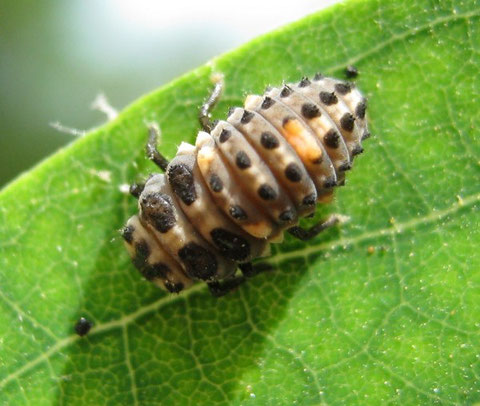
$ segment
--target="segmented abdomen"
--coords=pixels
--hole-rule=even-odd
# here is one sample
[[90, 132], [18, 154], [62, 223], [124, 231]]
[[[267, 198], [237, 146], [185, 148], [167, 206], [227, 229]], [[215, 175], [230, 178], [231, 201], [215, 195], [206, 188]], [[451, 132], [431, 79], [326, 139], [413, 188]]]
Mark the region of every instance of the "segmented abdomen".
[[312, 82], [304, 78], [300, 83], [267, 90], [263, 96], [252, 95], [247, 97], [244, 108], [232, 108], [226, 121], [217, 122], [211, 133], [199, 132], [194, 146], [182, 142], [175, 157], [169, 164], [166, 175], [158, 174], [151, 176], [139, 198], [139, 214], [129, 219], [123, 235], [134, 263], [145, 277], [172, 292], [177, 292], [191, 285], [194, 280], [212, 281], [226, 279], [234, 274], [238, 264], [267, 254], [269, 242], [281, 242], [284, 230], [297, 224], [299, 219], [313, 212], [317, 203], [331, 194], [334, 186], [343, 184], [346, 170], [350, 169], [355, 156], [363, 151], [361, 141], [369, 135], [365, 118], [366, 101], [353, 84], [317, 75]]

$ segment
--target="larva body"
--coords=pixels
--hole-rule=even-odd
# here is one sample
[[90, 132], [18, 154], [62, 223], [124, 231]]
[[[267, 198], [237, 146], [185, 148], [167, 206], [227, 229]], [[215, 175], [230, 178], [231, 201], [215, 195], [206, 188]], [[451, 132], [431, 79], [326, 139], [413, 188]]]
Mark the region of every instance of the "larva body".
[[345, 171], [351, 168], [355, 156], [363, 151], [361, 141], [369, 136], [365, 116], [366, 100], [353, 84], [317, 75], [313, 80], [303, 79], [300, 83], [267, 90], [263, 96], [250, 95], [246, 99], [244, 108], [232, 108], [226, 121], [217, 121], [210, 132], [199, 131], [195, 145], [181, 144], [174, 159], [166, 166], [166, 174], [155, 174], [149, 178], [139, 196], [139, 214], [131, 217], [123, 231], [123, 236], [133, 261], [144, 277], [172, 292], [178, 292], [190, 286], [197, 280], [206, 281], [210, 286], [233, 279], [238, 267], [258, 257], [268, 255], [270, 243], [282, 241], [284, 231], [296, 226], [301, 218], [313, 213], [317, 204], [331, 195], [333, 186], [344, 184]]

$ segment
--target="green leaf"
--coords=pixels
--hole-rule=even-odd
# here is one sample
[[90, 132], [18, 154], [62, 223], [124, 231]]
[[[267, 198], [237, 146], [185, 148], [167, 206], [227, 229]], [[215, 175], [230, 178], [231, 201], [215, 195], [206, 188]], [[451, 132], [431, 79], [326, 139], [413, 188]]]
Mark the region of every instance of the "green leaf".
[[[263, 37], [217, 59], [136, 102], [112, 122], [73, 143], [9, 185], [0, 196], [0, 404], [164, 404], [386, 404], [472, 404], [480, 401], [480, 271], [479, 184], [480, 4], [476, 1], [382, 1], [366, 0], [337, 5]], [[369, 98], [370, 129], [374, 136], [365, 143], [366, 152], [357, 159], [346, 186], [337, 191], [335, 201], [321, 212], [337, 212], [351, 217], [349, 223], [323, 234], [308, 245], [289, 239], [276, 247], [270, 260], [279, 270], [260, 275], [225, 298], [213, 299], [201, 283], [179, 296], [167, 295], [144, 281], [131, 265], [117, 231], [136, 210], [134, 200], [121, 191], [121, 187], [156, 169], [144, 158], [145, 121], [159, 121], [163, 131], [162, 151], [172, 157], [181, 140], [194, 141], [197, 129], [197, 109], [209, 91], [211, 71], [224, 72], [227, 88], [215, 115], [222, 118], [229, 105], [240, 105], [246, 93], [261, 93], [265, 85], [297, 80], [318, 70], [340, 78], [349, 63], [359, 67], [358, 85]], [[82, 339], [73, 333], [74, 322], [82, 315], [95, 322], [90, 334]]]

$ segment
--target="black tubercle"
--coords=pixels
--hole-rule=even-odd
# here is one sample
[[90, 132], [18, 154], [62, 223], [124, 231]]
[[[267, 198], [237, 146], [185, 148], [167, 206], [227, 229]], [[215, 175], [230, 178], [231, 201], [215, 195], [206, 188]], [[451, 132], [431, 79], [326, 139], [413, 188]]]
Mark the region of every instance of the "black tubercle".
[[133, 240], [133, 233], [135, 230], [135, 228], [131, 225], [127, 225], [121, 230], [121, 234], [124, 240], [129, 244], [131, 244]]
[[303, 200], [302, 199], [302, 204], [306, 206], [312, 206], [316, 204], [317, 196], [316, 194], [312, 194], [305, 196]]
[[170, 270], [169, 269], [167, 265], [163, 263], [156, 263], [158, 264], [149, 265], [145, 266], [141, 271], [141, 273], [145, 278], [146, 279], [150, 281], [153, 281], [160, 278], [165, 278]]
[[270, 97], [266, 96], [263, 101], [261, 107], [261, 108], [265, 110], [269, 108], [274, 104], [275, 104], [275, 100], [274, 100]]
[[332, 188], [336, 186], [337, 186], [337, 181], [333, 178], [328, 178], [324, 183], [324, 187], [327, 188]]
[[352, 165], [349, 161], [345, 162], [338, 167], [338, 171], [340, 172], [344, 172], [350, 170], [352, 167]]
[[140, 198], [139, 197], [143, 190], [145, 186], [145, 184], [142, 184], [134, 183], [130, 186], [129, 191], [129, 193], [136, 198]]
[[149, 223], [152, 224], [155, 229], [162, 233], [166, 233], [174, 226], [176, 221], [175, 214], [170, 196], [157, 192], [146, 194], [141, 195], [140, 205], [141, 207], [142, 218]]
[[291, 163], [289, 164], [288, 164], [285, 170], [285, 174], [288, 180], [292, 182], [299, 182], [302, 178], [302, 171], [300, 167], [295, 163]]
[[352, 150], [352, 156], [355, 156], [360, 154], [363, 153], [364, 149], [363, 148], [361, 145], [356, 145]]
[[342, 95], [346, 95], [347, 94], [352, 90], [352, 86], [347, 82], [343, 82], [345, 83], [339, 83], [335, 84], [335, 91]]
[[366, 110], [367, 106], [366, 99], [364, 99], [356, 106], [355, 110], [355, 114], [358, 118], [363, 119], [365, 118]]
[[147, 241], [141, 240], [135, 244], [135, 255], [132, 259], [132, 261], [134, 265], [137, 269], [142, 270], [145, 266], [149, 256], [150, 256], [150, 248], [146, 242]]
[[246, 220], [248, 217], [245, 211], [238, 205], [233, 205], [229, 207], [229, 212], [232, 217], [237, 220]]
[[198, 279], [205, 280], [211, 279], [217, 273], [218, 265], [215, 255], [205, 248], [194, 242], [189, 242], [182, 248], [178, 252], [179, 257], [185, 266], [187, 273], [193, 277]]
[[324, 75], [318, 72], [317, 72], [314, 77], [314, 81], [318, 81], [324, 79]]
[[317, 105], [316, 105], [312, 103], [304, 103], [302, 106], [301, 111], [303, 116], [308, 119], [312, 119], [321, 116], [321, 113]]
[[336, 104], [338, 101], [338, 99], [334, 92], [325, 92], [321, 91], [319, 95], [320, 101], [326, 105], [330, 106], [331, 105]]
[[261, 135], [261, 143], [264, 148], [269, 149], [273, 149], [278, 147], [279, 146], [279, 142], [276, 136], [272, 134], [269, 132], [263, 132]]
[[336, 130], [332, 129], [330, 129], [326, 134], [324, 137], [324, 141], [326, 145], [330, 148], [338, 148], [339, 144], [340, 136]]
[[306, 87], [310, 85], [311, 84], [310, 80], [306, 77], [303, 77], [301, 81], [299, 82], [298, 86], [301, 87]]
[[346, 113], [341, 117], [340, 122], [341, 126], [344, 130], [348, 131], [352, 131], [354, 127], [354, 123], [355, 119], [353, 115], [350, 113]]
[[222, 255], [228, 258], [232, 259], [236, 261], [243, 261], [247, 259], [250, 255], [250, 246], [247, 240], [242, 237], [227, 230], [220, 228], [214, 228], [210, 234], [214, 243], [219, 250]]
[[192, 170], [186, 164], [180, 163], [178, 164], [174, 164], [169, 166], [167, 175], [170, 184], [175, 194], [187, 205], [192, 204], [197, 198]]
[[292, 90], [288, 85], [284, 85], [280, 93], [280, 97], [285, 98], [283, 97], [287, 97], [293, 92]]
[[247, 154], [243, 151], [239, 151], [236, 155], [236, 164], [238, 168], [243, 169], [241, 170], [248, 169], [251, 165], [251, 161]]
[[220, 134], [219, 139], [220, 143], [223, 143], [227, 141], [231, 136], [231, 132], [229, 130], [223, 129], [222, 130]]
[[221, 192], [223, 188], [223, 183], [221, 179], [217, 174], [213, 173], [210, 178], [209, 183], [210, 186], [213, 191], [219, 193], [217, 192]]
[[254, 116], [254, 113], [247, 110], [246, 111], [245, 109], [240, 121], [242, 125], [243, 124], [246, 124], [250, 122]]
[[258, 190], [258, 194], [263, 200], [267, 200], [267, 201], [271, 200], [275, 200], [277, 198], [277, 194], [275, 191], [270, 185], [266, 184], [262, 184], [259, 188]]
[[295, 218], [296, 213], [295, 212], [293, 209], [289, 209], [283, 212], [279, 215], [279, 219], [283, 222], [290, 222], [294, 220]]

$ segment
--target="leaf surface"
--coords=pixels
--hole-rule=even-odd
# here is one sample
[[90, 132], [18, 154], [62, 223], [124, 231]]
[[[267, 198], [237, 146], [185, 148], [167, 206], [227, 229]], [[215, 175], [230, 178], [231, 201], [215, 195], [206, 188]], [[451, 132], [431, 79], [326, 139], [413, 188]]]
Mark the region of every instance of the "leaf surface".
[[[0, 404], [88, 404], [192, 404], [386, 404], [472, 404], [480, 401], [480, 271], [479, 184], [480, 4], [476, 1], [366, 1], [340, 4], [253, 41], [184, 76], [129, 106], [116, 120], [76, 141], [9, 185], [0, 194]], [[197, 109], [209, 91], [211, 71], [224, 73], [227, 88], [214, 116], [223, 117], [230, 105], [241, 105], [247, 93], [261, 93], [265, 85], [298, 80], [317, 71], [340, 78], [349, 63], [359, 67], [358, 87], [368, 96], [371, 139], [365, 142], [365, 153], [357, 159], [346, 186], [338, 190], [334, 202], [320, 211], [349, 215], [350, 221], [307, 244], [288, 239], [276, 248], [270, 260], [279, 270], [260, 275], [225, 298], [213, 299], [202, 284], [179, 296], [166, 295], [142, 279], [132, 266], [117, 232], [136, 209], [134, 200], [121, 191], [123, 186], [156, 170], [144, 157], [145, 122], [156, 120], [163, 130], [162, 151], [171, 158], [181, 140], [193, 142], [197, 131]], [[72, 327], [81, 315], [95, 322], [88, 337], [76, 337]]]

